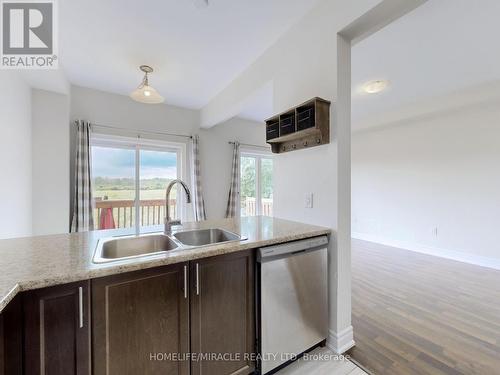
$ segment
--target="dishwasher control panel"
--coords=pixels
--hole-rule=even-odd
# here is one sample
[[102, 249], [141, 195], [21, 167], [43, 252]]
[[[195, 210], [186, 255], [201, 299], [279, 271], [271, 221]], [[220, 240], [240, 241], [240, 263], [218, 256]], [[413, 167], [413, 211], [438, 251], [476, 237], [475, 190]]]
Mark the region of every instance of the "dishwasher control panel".
[[315, 237], [282, 244], [267, 247], [259, 249], [258, 254], [258, 261], [262, 261], [266, 258], [274, 257], [297, 253], [302, 251], [306, 251], [320, 247], [325, 247], [328, 243], [328, 238], [325, 234], [324, 236]]

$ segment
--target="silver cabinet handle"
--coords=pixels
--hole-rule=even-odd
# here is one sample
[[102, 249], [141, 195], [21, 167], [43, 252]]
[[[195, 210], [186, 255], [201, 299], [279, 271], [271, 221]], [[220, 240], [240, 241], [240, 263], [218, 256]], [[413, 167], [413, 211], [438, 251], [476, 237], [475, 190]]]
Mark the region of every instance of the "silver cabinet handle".
[[184, 269], [184, 298], [187, 299], [187, 291], [188, 287], [187, 282], [187, 267], [185, 264]]
[[84, 324], [83, 319], [83, 288], [81, 287], [79, 287], [79, 328], [83, 328]]
[[199, 265], [200, 264], [196, 263], [196, 294], [198, 295], [200, 294], [199, 277]]

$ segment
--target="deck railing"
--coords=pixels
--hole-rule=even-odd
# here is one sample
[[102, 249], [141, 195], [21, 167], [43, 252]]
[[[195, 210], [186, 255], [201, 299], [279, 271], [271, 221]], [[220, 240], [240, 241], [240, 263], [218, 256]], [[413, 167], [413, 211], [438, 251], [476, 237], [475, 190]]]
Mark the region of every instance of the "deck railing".
[[[94, 221], [97, 229], [129, 228], [135, 226], [135, 200], [109, 200], [95, 199]], [[141, 200], [139, 206], [139, 218], [141, 226], [160, 225], [164, 223], [165, 212], [164, 199], [153, 199], [151, 200]], [[249, 216], [257, 215], [256, 198], [246, 197], [242, 205], [242, 214]], [[273, 199], [262, 199], [262, 215], [269, 216], [273, 215]], [[177, 203], [176, 199], [170, 199], [171, 218], [177, 218]], [[102, 217], [107, 214], [107, 218]], [[112, 220], [108, 217], [112, 215]]]
[[[135, 226], [135, 200], [107, 200], [95, 199], [94, 220], [98, 229], [126, 228]], [[141, 200], [139, 204], [139, 218], [141, 226], [158, 225], [163, 224], [165, 215], [165, 199], [154, 199], [152, 200]], [[177, 204], [176, 199], [170, 199], [170, 210], [172, 219], [177, 217]], [[103, 218], [103, 215], [108, 215], [112, 214], [113, 220], [109, 220], [109, 218]], [[109, 224], [114, 222], [114, 226]]]
[[[243, 207], [241, 208], [245, 211], [243, 213], [247, 216], [253, 216], [257, 214], [256, 199], [257, 198], [250, 197], [246, 197], [243, 203]], [[273, 214], [273, 199], [264, 199], [263, 197], [262, 202], [262, 210], [261, 214], [265, 216], [272, 216]]]

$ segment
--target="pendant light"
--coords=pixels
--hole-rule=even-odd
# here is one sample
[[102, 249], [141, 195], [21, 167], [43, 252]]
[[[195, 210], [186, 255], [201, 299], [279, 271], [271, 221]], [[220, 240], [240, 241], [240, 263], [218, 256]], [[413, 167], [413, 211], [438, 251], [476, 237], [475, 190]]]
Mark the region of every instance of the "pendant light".
[[376, 94], [381, 92], [387, 88], [389, 84], [390, 83], [386, 80], [373, 80], [375, 81], [370, 81], [365, 83], [363, 86], [363, 90], [365, 93], [372, 94]]
[[153, 87], [149, 85], [148, 74], [152, 73], [154, 69], [146, 65], [142, 65], [138, 68], [145, 73], [144, 77], [141, 83], [136, 90], [134, 90], [129, 96], [134, 100], [142, 103], [151, 104], [155, 104], [162, 103], [164, 99]]

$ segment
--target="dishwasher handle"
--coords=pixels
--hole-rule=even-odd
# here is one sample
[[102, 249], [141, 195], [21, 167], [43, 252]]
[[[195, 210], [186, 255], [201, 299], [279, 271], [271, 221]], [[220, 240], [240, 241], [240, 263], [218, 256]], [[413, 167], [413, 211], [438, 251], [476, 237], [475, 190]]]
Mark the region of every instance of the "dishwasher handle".
[[257, 261], [263, 263], [277, 258], [281, 258], [293, 256], [298, 255], [302, 253], [317, 250], [324, 248], [328, 245], [328, 238], [325, 234], [324, 236], [315, 237], [303, 240], [295, 241], [283, 244], [277, 245], [261, 248], [258, 251], [258, 256]]

